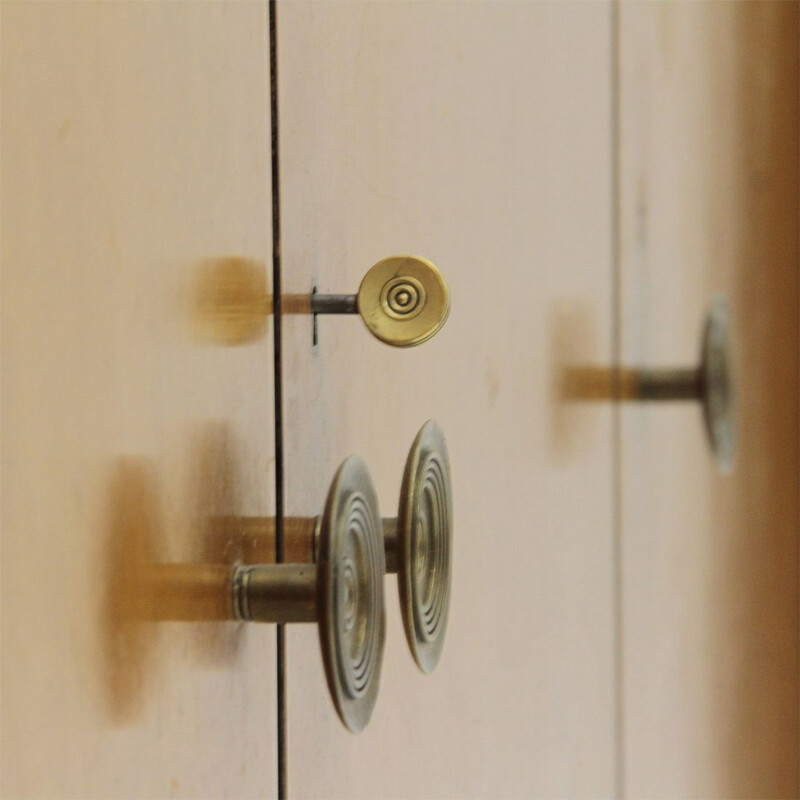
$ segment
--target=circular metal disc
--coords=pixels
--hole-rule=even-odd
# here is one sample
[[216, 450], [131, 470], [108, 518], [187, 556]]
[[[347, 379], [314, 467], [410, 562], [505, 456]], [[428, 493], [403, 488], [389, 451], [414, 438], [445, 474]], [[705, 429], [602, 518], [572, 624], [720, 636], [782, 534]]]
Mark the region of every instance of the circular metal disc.
[[399, 347], [409, 347], [423, 343], [436, 334], [446, 321], [450, 308], [449, 290], [443, 277], [432, 262], [417, 256], [401, 255], [383, 259], [374, 265], [367, 273], [361, 283], [357, 298], [358, 310], [364, 322], [373, 335], [385, 343]]
[[398, 578], [403, 619], [407, 639], [415, 661], [424, 674], [432, 672], [440, 658], [447, 626], [451, 589], [452, 533], [452, 495], [449, 459], [444, 434], [432, 419], [421, 428], [409, 452], [403, 479], [398, 520]]
[[727, 304], [723, 298], [717, 296], [713, 301], [707, 317], [703, 337], [701, 359], [701, 371], [703, 383], [703, 411], [706, 430], [717, 463], [721, 471], [730, 473], [734, 464], [737, 446], [737, 420], [736, 381], [731, 326]]
[[318, 563], [319, 575], [319, 631], [327, 681], [337, 711], [344, 725], [353, 732], [361, 731], [370, 720], [378, 693], [385, 638], [384, 578], [385, 566], [383, 531], [376, 494], [364, 462], [352, 455], [342, 463], [331, 484], [320, 526]]

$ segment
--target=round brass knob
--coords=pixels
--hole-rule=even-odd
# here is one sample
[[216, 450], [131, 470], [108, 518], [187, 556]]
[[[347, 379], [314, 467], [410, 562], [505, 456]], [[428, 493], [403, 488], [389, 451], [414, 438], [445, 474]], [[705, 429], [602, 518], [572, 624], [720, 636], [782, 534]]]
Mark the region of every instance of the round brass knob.
[[[243, 565], [188, 563], [156, 563], [153, 557], [158, 526], [153, 514], [133, 514], [144, 496], [142, 486], [153, 496], [152, 485], [138, 474], [114, 495], [113, 547], [108, 578], [109, 639], [118, 650], [144, 639], [131, 636], [143, 623], [162, 621], [232, 621], [278, 623], [317, 623], [326, 678], [335, 707], [345, 727], [357, 733], [368, 724], [377, 699], [385, 638], [385, 613], [383, 587], [385, 564], [382, 524], [375, 491], [363, 461], [353, 455], [341, 464], [328, 492], [324, 513], [317, 521], [318, 560], [316, 564], [274, 563]], [[136, 659], [135, 651], [126, 657]]]
[[399, 558], [398, 580], [405, 634], [415, 662], [424, 673], [429, 673], [437, 666], [442, 650], [447, 624], [451, 592], [452, 548], [452, 495], [449, 460], [444, 434], [435, 421], [428, 421], [419, 432], [409, 452], [403, 477], [397, 525]]
[[357, 296], [358, 311], [370, 332], [384, 343], [399, 347], [409, 347], [423, 343], [436, 334], [444, 324], [449, 314], [450, 306], [449, 290], [440, 272], [431, 262], [421, 257], [404, 255], [385, 258], [374, 265], [363, 278]]
[[239, 566], [234, 570], [233, 599], [236, 619], [271, 622], [307, 621], [305, 608], [313, 607], [312, 619], [317, 620], [325, 674], [334, 705], [344, 725], [353, 732], [361, 731], [369, 721], [377, 699], [385, 638], [385, 612], [383, 588], [385, 565], [382, 527], [376, 494], [364, 462], [353, 455], [342, 463], [331, 484], [322, 516], [318, 520], [318, 555], [315, 567], [293, 564]]
[[718, 468], [725, 474], [734, 467], [737, 445], [736, 419], [737, 415], [735, 362], [732, 328], [727, 303], [722, 297], [715, 297], [710, 306], [703, 329], [699, 365], [676, 368], [622, 367], [617, 368], [584, 366], [564, 368], [562, 378], [562, 397], [567, 400], [595, 401], [604, 400], [643, 402], [678, 401], [699, 401], [702, 407], [706, 433]]
[[[413, 658], [423, 672], [429, 673], [436, 667], [442, 651], [449, 609], [452, 568], [452, 494], [449, 459], [444, 434], [436, 422], [431, 420], [422, 425], [408, 453], [402, 481], [397, 518], [382, 519], [382, 545], [385, 556], [385, 572], [397, 574], [404, 628]], [[243, 517], [219, 519], [221, 540], [234, 551], [236, 559], [244, 563], [274, 563], [276, 552], [276, 518]], [[325, 518], [283, 517], [283, 549], [291, 561], [320, 563], [324, 549], [321, 537], [327, 523]], [[346, 494], [340, 486], [339, 495]]]
[[[381, 341], [397, 347], [410, 347], [427, 341], [444, 325], [450, 310], [449, 290], [440, 272], [431, 262], [421, 257], [404, 255], [385, 258], [371, 268], [362, 280], [358, 294], [324, 294], [313, 291], [306, 295], [286, 294], [280, 296], [281, 315], [311, 315], [315, 321], [312, 327], [314, 343], [317, 335], [317, 315], [359, 314], [370, 332]], [[265, 265], [252, 260], [235, 256], [209, 259], [199, 264], [193, 294], [194, 328], [201, 338], [216, 344], [238, 345], [260, 337], [265, 331], [266, 316], [273, 313], [274, 298], [268, 294]]]

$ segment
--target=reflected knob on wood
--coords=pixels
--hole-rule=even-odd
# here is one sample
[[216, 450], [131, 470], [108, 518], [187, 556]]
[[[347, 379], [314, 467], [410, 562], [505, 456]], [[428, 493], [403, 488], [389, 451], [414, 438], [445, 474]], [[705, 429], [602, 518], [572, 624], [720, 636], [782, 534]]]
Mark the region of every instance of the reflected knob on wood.
[[385, 615], [383, 585], [385, 566], [382, 525], [375, 491], [363, 460], [353, 456], [344, 461], [333, 479], [318, 526], [317, 558], [314, 564], [258, 564], [230, 566], [219, 564], [181, 563], [132, 563], [124, 558], [130, 548], [122, 547], [120, 560], [110, 578], [113, 597], [126, 604], [127, 618], [137, 621], [234, 621], [280, 623], [317, 622], [327, 683], [338, 714], [348, 730], [358, 732], [368, 724], [377, 698], [385, 638]]
[[206, 337], [223, 344], [239, 344], [256, 338], [263, 333], [267, 315], [272, 313], [277, 300], [282, 314], [304, 314], [316, 316], [322, 314], [359, 314], [369, 331], [380, 340], [395, 347], [411, 347], [425, 342], [437, 333], [447, 320], [450, 308], [449, 289], [442, 275], [433, 263], [419, 256], [401, 255], [382, 259], [365, 274], [357, 294], [324, 294], [313, 291], [306, 295], [286, 294], [277, 299], [267, 292], [265, 266], [258, 262], [238, 257], [211, 259], [202, 263], [195, 289], [194, 309], [198, 327]]
[[730, 316], [726, 301], [718, 296], [713, 301], [706, 318], [701, 341], [699, 365], [686, 368], [609, 368], [583, 366], [565, 368], [561, 395], [568, 400], [609, 400], [647, 402], [692, 400], [701, 402], [708, 440], [719, 468], [724, 472], [731, 471], [735, 458], [737, 441], [736, 418], [736, 384]]
[[[385, 566], [387, 573], [397, 573], [405, 633], [413, 658], [420, 669], [427, 674], [433, 671], [440, 659], [446, 631], [451, 590], [452, 537], [452, 495], [449, 459], [444, 435], [437, 423], [430, 420], [420, 429], [408, 453], [401, 487], [398, 517], [382, 519]], [[250, 517], [220, 520], [222, 533], [227, 539], [233, 531], [238, 531], [239, 547], [237, 555], [243, 563], [270, 563], [275, 561], [275, 518]], [[322, 517], [287, 517], [282, 521], [285, 560], [312, 563], [319, 560], [321, 551]]]

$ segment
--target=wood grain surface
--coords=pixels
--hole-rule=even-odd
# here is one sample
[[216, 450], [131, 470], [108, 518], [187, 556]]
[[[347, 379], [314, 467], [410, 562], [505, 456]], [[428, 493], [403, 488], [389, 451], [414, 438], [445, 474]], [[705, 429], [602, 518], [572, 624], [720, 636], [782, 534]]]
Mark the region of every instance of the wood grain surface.
[[309, 319], [285, 319], [287, 514], [317, 513], [338, 462], [353, 451], [370, 465], [385, 516], [395, 514], [406, 453], [423, 421], [435, 417], [447, 434], [455, 492], [454, 582], [450, 622], [441, 663], [428, 678], [417, 672], [404, 639], [394, 576], [386, 577], [388, 635], [380, 696], [371, 724], [358, 738], [343, 731], [330, 706], [313, 629], [289, 633], [289, 792], [296, 797], [413, 797], [580, 796], [613, 794], [615, 765], [611, 408], [563, 408], [553, 390], [559, 361], [566, 353], [607, 362], [611, 356], [611, 231], [610, 16], [608, 4], [503, 4], [319, 3], [279, 5], [284, 291], [354, 292], [367, 269], [384, 256], [411, 252], [432, 260], [447, 278], [452, 292], [452, 316], [433, 340], [410, 350], [394, 350], [374, 340], [357, 318], [319, 318], [319, 346], [312, 349]]
[[[118, 598], [118, 565], [131, 563], [141, 546], [162, 560], [200, 559], [209, 519], [222, 513], [274, 514], [272, 363], [270, 339], [235, 351], [196, 342], [186, 300], [200, 260], [240, 253], [264, 262], [270, 253], [267, 22], [263, 4], [2, 3], [2, 186], [0, 191], [2, 276], [2, 796], [10, 798], [242, 797], [275, 795], [274, 629], [177, 623], [147, 624], [124, 637], [108, 612]], [[116, 558], [120, 535], [131, 546]]]
[[798, 785], [798, 256], [798, 7], [796, 3], [622, 3], [619, 12], [620, 91], [621, 317], [623, 364], [678, 365], [696, 360], [703, 315], [714, 293], [729, 298], [738, 348], [739, 456], [733, 476], [719, 476], [710, 457], [697, 406], [631, 407], [622, 410], [621, 513], [623, 624], [624, 791], [630, 797], [797, 797]]
[[[602, 2], [590, 3], [307, 2], [278, 4], [283, 292], [354, 293], [366, 269], [384, 256], [413, 252], [437, 263], [452, 291], [452, 315], [438, 336], [417, 349], [395, 350], [374, 340], [357, 317], [319, 317], [316, 347], [309, 315], [283, 318], [285, 513], [291, 518], [318, 514], [337, 465], [351, 452], [365, 457], [386, 517], [395, 515], [406, 452], [423, 421], [435, 417], [448, 437], [455, 497], [454, 582], [450, 623], [441, 664], [430, 677], [416, 671], [403, 635], [395, 576], [386, 576], [388, 635], [380, 696], [370, 727], [357, 737], [344, 731], [330, 703], [314, 624], [288, 629], [289, 797], [797, 797], [799, 768], [799, 328], [798, 2]], [[272, 797], [278, 792], [274, 626], [189, 623], [120, 625], [120, 610], [143, 605], [137, 593], [117, 590], [140, 561], [229, 561], [235, 556], [223, 520], [274, 515], [275, 449], [270, 320], [242, 347], [213, 347], [192, 312], [193, 290], [208, 262], [246, 264], [261, 293], [272, 244], [267, 3], [4, 3], [0, 4], [0, 231], [2, 342], [0, 793], [4, 797]], [[717, 475], [696, 406], [582, 403], [564, 396], [564, 378], [576, 365], [687, 366], [697, 359], [703, 314], [718, 292], [728, 297], [737, 334], [740, 402], [738, 463], [732, 477]]]

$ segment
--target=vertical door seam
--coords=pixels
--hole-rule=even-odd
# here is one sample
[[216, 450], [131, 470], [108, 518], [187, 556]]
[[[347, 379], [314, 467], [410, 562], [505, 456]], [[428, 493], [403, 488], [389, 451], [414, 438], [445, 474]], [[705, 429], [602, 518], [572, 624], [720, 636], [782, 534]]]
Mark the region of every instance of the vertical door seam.
[[[282, 337], [281, 294], [281, 238], [278, 99], [277, 40], [277, 8], [275, 0], [269, 0], [269, 47], [270, 93], [272, 254], [273, 342], [275, 453], [275, 469], [276, 563], [284, 563], [284, 464], [283, 431]], [[287, 798], [286, 693], [286, 654], [284, 625], [278, 624], [276, 630], [277, 743], [277, 793], [279, 800]]]
[[610, 179], [611, 201], [611, 287], [612, 351], [611, 355], [613, 382], [612, 387], [613, 395], [611, 433], [612, 482], [612, 549], [614, 672], [614, 726], [615, 760], [614, 791], [616, 797], [625, 798], [625, 714], [624, 691], [624, 608], [622, 502], [623, 496], [620, 386], [617, 377], [622, 360], [622, 340], [621, 207], [621, 45], [620, 18], [621, 8], [619, 0], [611, 0], [610, 13], [610, 72], [611, 172]]

